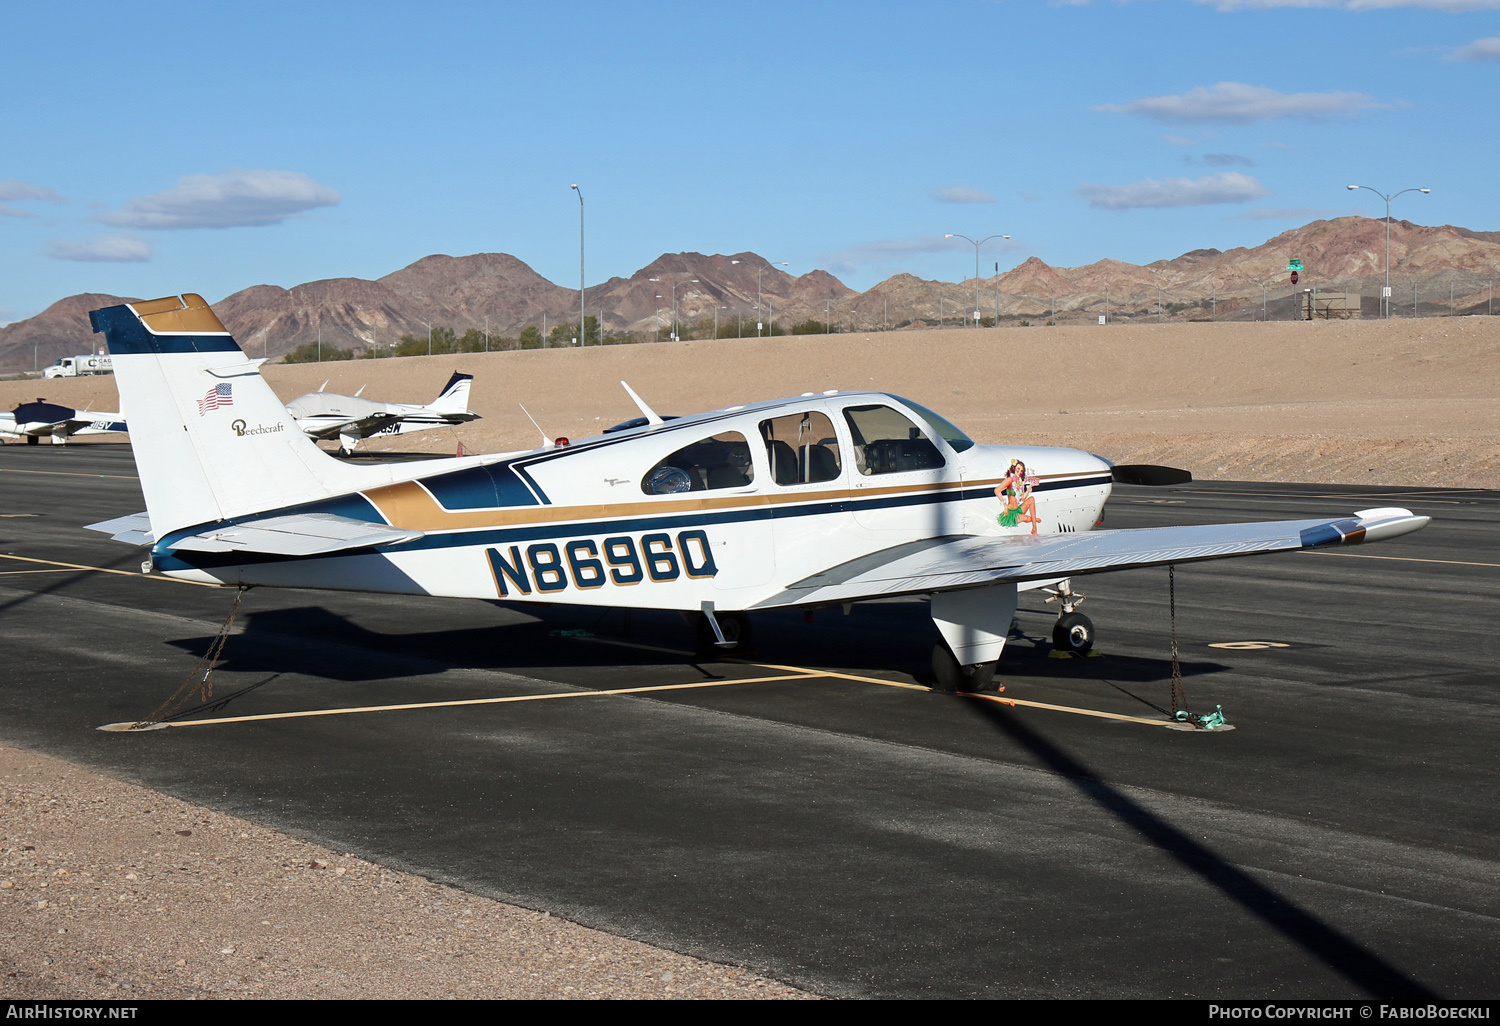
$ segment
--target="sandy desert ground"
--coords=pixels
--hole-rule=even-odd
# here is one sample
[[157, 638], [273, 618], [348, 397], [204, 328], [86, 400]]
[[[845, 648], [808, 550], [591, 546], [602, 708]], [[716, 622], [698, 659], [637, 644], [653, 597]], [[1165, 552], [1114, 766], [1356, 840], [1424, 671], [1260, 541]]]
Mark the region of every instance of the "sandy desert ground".
[[[268, 367], [265, 374], [284, 400], [320, 386], [396, 401], [428, 402], [455, 368], [477, 375], [472, 402], [482, 421], [372, 446], [436, 452], [514, 449], [536, 444], [536, 433], [517, 407], [523, 401], [550, 435], [586, 436], [637, 413], [617, 383], [625, 378], [660, 411], [683, 413], [825, 389], [875, 388], [903, 394], [942, 411], [980, 440], [1073, 445], [1123, 461], [1182, 465], [1204, 478], [1500, 488], [1500, 318], [1408, 321], [958, 330], [701, 342]], [[396, 873], [35, 754], [0, 747], [0, 968], [6, 997], [343, 996], [354, 964], [364, 996], [797, 996], [789, 988]], [[77, 407], [117, 408], [112, 378], [0, 383], [0, 407], [38, 396]], [[233, 898], [255, 894], [258, 918], [250, 921], [220, 887]], [[172, 873], [189, 854], [195, 873]]]
[[[518, 405], [523, 402], [549, 436], [585, 437], [637, 413], [617, 382], [624, 378], [661, 413], [687, 413], [813, 391], [870, 388], [904, 394], [947, 415], [979, 441], [1074, 445], [1122, 462], [1156, 462], [1182, 466], [1201, 478], [1500, 488], [1500, 317], [1405, 320], [963, 329], [689, 342], [266, 367], [266, 376], [284, 400], [320, 387], [401, 402], [430, 402], [454, 368], [476, 375], [471, 407], [484, 418], [461, 428], [364, 443], [372, 450], [455, 451], [460, 442], [469, 453], [526, 448], [539, 439]], [[116, 409], [113, 379], [0, 382], [0, 409], [37, 396], [81, 408]]]

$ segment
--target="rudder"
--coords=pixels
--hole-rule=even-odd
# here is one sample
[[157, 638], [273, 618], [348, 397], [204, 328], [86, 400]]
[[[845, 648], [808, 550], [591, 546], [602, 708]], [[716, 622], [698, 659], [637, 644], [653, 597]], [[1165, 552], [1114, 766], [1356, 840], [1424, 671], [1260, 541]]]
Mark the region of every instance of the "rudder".
[[174, 530], [339, 494], [357, 488], [350, 469], [333, 460], [306, 437], [259, 372], [260, 360], [250, 361], [201, 296], [191, 293], [91, 311], [93, 330], [104, 333], [113, 361], [122, 414], [128, 423], [134, 455], [155, 534], [159, 538]]

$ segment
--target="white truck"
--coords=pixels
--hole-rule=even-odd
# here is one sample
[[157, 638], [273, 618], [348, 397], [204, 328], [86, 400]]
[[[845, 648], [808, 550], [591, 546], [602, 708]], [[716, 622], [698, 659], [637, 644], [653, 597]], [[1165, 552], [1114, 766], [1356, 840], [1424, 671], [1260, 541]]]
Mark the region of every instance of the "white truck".
[[107, 374], [112, 373], [112, 358], [106, 354], [85, 354], [73, 357], [61, 358], [44, 370], [43, 377], [48, 379], [55, 378]]

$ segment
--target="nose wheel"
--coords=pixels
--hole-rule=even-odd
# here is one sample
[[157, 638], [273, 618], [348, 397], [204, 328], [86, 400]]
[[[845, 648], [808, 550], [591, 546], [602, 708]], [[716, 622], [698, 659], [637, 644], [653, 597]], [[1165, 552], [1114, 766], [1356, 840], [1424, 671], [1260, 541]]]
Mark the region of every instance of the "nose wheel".
[[1085, 656], [1092, 650], [1095, 636], [1095, 627], [1088, 617], [1076, 611], [1086, 598], [1084, 594], [1073, 591], [1069, 580], [1065, 579], [1058, 582], [1055, 588], [1042, 589], [1049, 597], [1044, 601], [1048, 604], [1060, 602], [1059, 616], [1054, 625], [1052, 635], [1055, 650], [1077, 656]]
[[1054, 625], [1052, 636], [1055, 650], [1078, 656], [1085, 656], [1092, 649], [1094, 640], [1094, 624], [1084, 613], [1062, 613]]

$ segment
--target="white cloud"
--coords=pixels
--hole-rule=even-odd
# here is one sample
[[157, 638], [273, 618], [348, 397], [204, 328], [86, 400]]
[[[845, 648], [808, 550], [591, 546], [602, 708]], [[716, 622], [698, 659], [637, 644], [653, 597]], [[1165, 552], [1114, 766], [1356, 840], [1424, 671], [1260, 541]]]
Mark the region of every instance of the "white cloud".
[[995, 196], [978, 189], [966, 186], [951, 186], [943, 188], [934, 189], [930, 194], [931, 198], [940, 202], [960, 204], [989, 203], [996, 203]]
[[1221, 154], [1209, 153], [1203, 155], [1202, 160], [1205, 165], [1222, 167], [1229, 166], [1255, 166], [1255, 161], [1247, 157], [1236, 154]]
[[8, 206], [8, 202], [37, 200], [60, 203], [67, 202], [55, 190], [45, 187], [35, 186], [17, 179], [0, 179], [0, 216], [27, 218], [37, 216], [28, 212]]
[[154, 255], [150, 245], [143, 240], [121, 234], [101, 234], [82, 240], [52, 240], [47, 246], [47, 255], [54, 259], [87, 262], [146, 262]]
[[1094, 207], [1113, 210], [1189, 206], [1243, 202], [1268, 196], [1268, 191], [1255, 178], [1239, 172], [1222, 172], [1196, 179], [1179, 178], [1158, 180], [1148, 179], [1124, 185], [1082, 184], [1076, 191]]
[[1122, 105], [1101, 105], [1091, 108], [1097, 111], [1136, 113], [1160, 121], [1250, 123], [1265, 120], [1293, 117], [1315, 118], [1335, 114], [1346, 114], [1383, 106], [1367, 94], [1348, 92], [1286, 94], [1267, 87], [1231, 82], [1222, 82], [1210, 87], [1197, 87], [1184, 94], [1141, 98]]
[[1455, 49], [1447, 56], [1447, 60], [1458, 61], [1495, 61], [1500, 60], [1500, 36], [1478, 39], [1469, 44]]
[[341, 195], [303, 173], [290, 171], [230, 169], [219, 175], [187, 175], [173, 188], [152, 195], [132, 198], [121, 210], [95, 214], [95, 221], [117, 227], [160, 230], [274, 225], [315, 208], [338, 205]]

